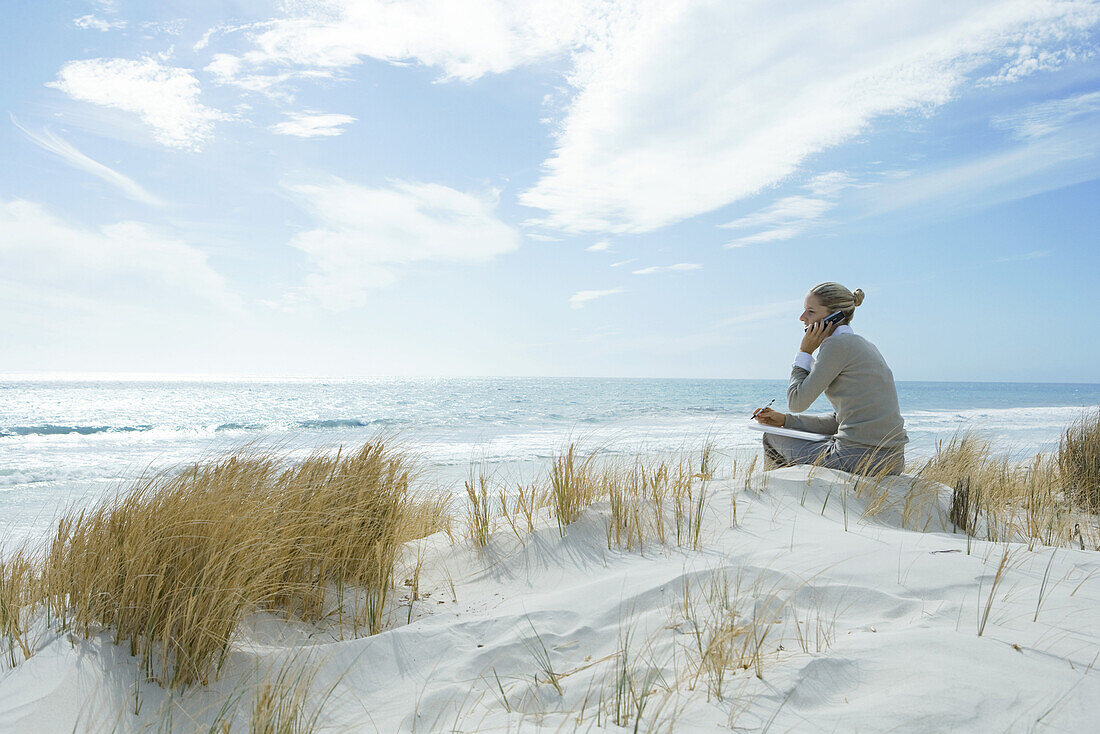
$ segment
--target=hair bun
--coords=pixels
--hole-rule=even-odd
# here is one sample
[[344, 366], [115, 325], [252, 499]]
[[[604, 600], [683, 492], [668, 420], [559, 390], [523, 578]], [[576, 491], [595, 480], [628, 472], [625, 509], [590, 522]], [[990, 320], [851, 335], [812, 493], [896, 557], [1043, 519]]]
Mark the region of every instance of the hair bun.
[[853, 293], [853, 297], [855, 306], [860, 306], [864, 300], [865, 296], [864, 292], [860, 289], [856, 289]]

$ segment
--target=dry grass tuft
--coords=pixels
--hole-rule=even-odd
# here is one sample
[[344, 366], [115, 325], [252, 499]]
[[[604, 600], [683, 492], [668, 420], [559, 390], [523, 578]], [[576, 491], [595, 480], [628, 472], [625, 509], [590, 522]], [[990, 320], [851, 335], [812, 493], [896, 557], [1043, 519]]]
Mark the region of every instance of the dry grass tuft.
[[319, 721], [323, 706], [335, 686], [331, 687], [320, 697], [313, 695], [314, 681], [318, 669], [292, 659], [261, 681], [254, 691], [249, 722], [249, 734], [309, 734], [319, 729]]
[[1089, 515], [1088, 487], [1093, 486], [1090, 471], [1097, 472], [1100, 468], [1089, 468], [1090, 451], [1100, 458], [1100, 426], [1093, 424], [1093, 418], [1084, 418], [1071, 426], [1063, 436], [1061, 449], [1056, 456], [1039, 454], [1028, 461], [1014, 461], [1010, 457], [996, 454], [989, 441], [979, 438], [969, 431], [957, 432], [950, 440], [938, 442], [934, 455], [919, 465], [914, 472], [919, 478], [941, 483], [954, 488], [950, 518], [957, 528], [971, 536], [998, 542], [1013, 540], [1062, 547], [1074, 543], [1100, 550], [1100, 536], [1095, 515]]
[[566, 526], [576, 521], [582, 510], [594, 501], [599, 494], [600, 482], [593, 470], [592, 464], [595, 458], [595, 453], [590, 454], [582, 459], [578, 456], [575, 444], [571, 443], [566, 451], [553, 459], [550, 472], [550, 501], [553, 514], [557, 521], [560, 533], [564, 536]]
[[[662, 679], [661, 670], [644, 659], [648, 652], [650, 640], [639, 651], [632, 648], [633, 631], [627, 626], [620, 625], [618, 649], [611, 659], [612, 668], [606, 678], [610, 691], [601, 693], [601, 704], [599, 708], [598, 718], [606, 713], [608, 722], [619, 727], [633, 727], [633, 731], [639, 731], [651, 702], [663, 692], [666, 698], [675, 691]], [[659, 726], [659, 716], [652, 716], [650, 724], [650, 730]], [[602, 701], [606, 695], [606, 704]]]
[[[762, 578], [757, 578], [748, 589], [742, 589], [742, 577], [731, 580], [725, 571], [710, 574], [701, 593], [693, 590], [688, 577], [684, 579], [682, 607], [674, 610], [677, 627], [686, 630], [690, 641], [686, 648], [689, 664], [688, 688], [693, 691], [700, 680], [706, 684], [709, 698], [725, 700], [727, 679], [739, 671], [751, 671], [757, 677], [762, 679], [768, 641], [783, 631], [782, 624], [792, 597], [784, 596], [777, 585], [768, 586]], [[827, 646], [832, 637], [823, 628], [818, 638], [820, 645]], [[804, 642], [808, 627], [798, 627], [799, 639]]]
[[[309, 650], [297, 652], [275, 663], [240, 682], [221, 699], [219, 707], [209, 724], [201, 723], [203, 716], [189, 720], [194, 729], [221, 734], [244, 730], [252, 734], [309, 734], [327, 729], [321, 722], [326, 708], [347, 671], [336, 677], [323, 687], [316, 683], [322, 664]], [[156, 731], [174, 731], [172, 719], [175, 712], [170, 698], [162, 708]]]
[[1080, 417], [1062, 435], [1057, 456], [1057, 460], [1065, 490], [1070, 500], [1078, 506], [1092, 513], [1100, 512], [1100, 408]]
[[[491, 511], [491, 505], [489, 491], [489, 478], [483, 472], [475, 475], [472, 471], [470, 478], [464, 482], [468, 501], [466, 512], [467, 537], [479, 548], [487, 545], [492, 528], [490, 515]], [[502, 504], [505, 500], [502, 494], [501, 500], [504, 513], [508, 509]]]
[[[1006, 543], [1002, 550], [1002, 554], [993, 578], [991, 581], [988, 597], [982, 610], [978, 625], [977, 634], [979, 637], [983, 635], [990, 614], [997, 589], [1004, 577], [1006, 571], [1009, 567], [1012, 555], [1011, 547]], [[981, 594], [981, 585], [979, 582], [979, 597]]]
[[605, 463], [600, 474], [598, 495], [609, 500], [610, 516], [607, 528], [608, 547], [615, 545], [622, 548], [643, 550], [646, 543], [653, 540], [661, 544], [667, 544], [673, 531], [678, 547], [700, 548], [702, 523], [708, 497], [706, 485], [715, 472], [715, 456], [713, 446], [708, 441], [699, 453], [699, 465], [691, 455], [674, 458], [636, 459], [629, 465], [613, 462]]
[[117, 642], [128, 642], [131, 654], [139, 655], [147, 675], [171, 686], [205, 682], [221, 668], [236, 626], [245, 614], [261, 608], [306, 620], [336, 619], [373, 633], [381, 630], [397, 552], [403, 542], [444, 525], [441, 504], [419, 502], [409, 488], [414, 472], [409, 457], [378, 439], [353, 452], [316, 453], [291, 466], [275, 453], [245, 449], [179, 471], [143, 478], [123, 497], [109, 499], [88, 511], [65, 516], [43, 561], [43, 587], [48, 608], [66, 625], [89, 636], [103, 627], [112, 631]]
[[37, 568], [22, 549], [13, 553], [7, 558], [0, 557], [0, 637], [6, 642], [8, 659], [12, 666], [18, 665], [17, 653], [21, 653], [23, 660], [32, 655], [33, 645], [29, 638], [30, 616], [39, 594], [40, 580]]

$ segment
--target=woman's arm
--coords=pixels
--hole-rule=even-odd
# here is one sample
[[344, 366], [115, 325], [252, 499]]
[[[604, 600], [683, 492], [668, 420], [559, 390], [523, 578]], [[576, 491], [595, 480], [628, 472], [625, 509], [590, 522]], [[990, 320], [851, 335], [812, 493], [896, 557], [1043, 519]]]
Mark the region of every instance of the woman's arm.
[[788, 405], [791, 412], [799, 413], [807, 410], [810, 406], [847, 364], [848, 354], [844, 346], [835, 339], [828, 339], [820, 345], [818, 358], [809, 371], [797, 365], [793, 366], [788, 391]]
[[839, 424], [836, 413], [828, 415], [797, 415], [787, 414], [784, 426], [791, 429], [817, 433], [824, 435], [835, 435], [839, 428]]

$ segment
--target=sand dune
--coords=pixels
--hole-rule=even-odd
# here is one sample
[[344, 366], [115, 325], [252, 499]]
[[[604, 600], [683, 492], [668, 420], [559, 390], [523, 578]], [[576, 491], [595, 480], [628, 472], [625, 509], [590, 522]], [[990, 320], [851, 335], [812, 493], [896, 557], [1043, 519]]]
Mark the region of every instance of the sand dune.
[[[852, 474], [791, 466], [742, 481], [712, 480], [699, 551], [651, 543], [639, 550], [608, 549], [608, 503], [595, 503], [562, 534], [546, 514], [529, 535], [499, 525], [483, 550], [439, 533], [405, 547], [387, 630], [372, 637], [340, 640], [335, 627], [286, 622], [265, 614], [252, 615], [240, 629], [221, 677], [207, 686], [170, 693], [142, 679], [138, 665], [104, 633], [89, 640], [43, 634], [35, 655], [0, 676], [0, 731], [22, 732], [207, 730], [228, 697], [239, 696], [234, 729], [244, 731], [263, 681], [292, 700], [296, 685], [318, 731], [429, 732], [585, 731], [623, 726], [642, 731], [1089, 731], [1100, 716], [1100, 557], [1095, 552], [973, 540], [951, 531], [948, 488], [932, 484], [916, 490], [907, 476], [889, 478], [879, 488], [855, 487]], [[419, 561], [417, 601], [410, 601], [412, 576]]]

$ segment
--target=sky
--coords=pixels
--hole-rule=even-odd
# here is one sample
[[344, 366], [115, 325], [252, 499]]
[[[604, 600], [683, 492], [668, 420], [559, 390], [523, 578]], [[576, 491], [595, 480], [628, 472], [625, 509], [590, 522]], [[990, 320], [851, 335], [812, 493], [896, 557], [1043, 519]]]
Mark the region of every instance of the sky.
[[1100, 344], [1095, 327], [1100, 251], [1100, 3], [1077, 0], [863, 1], [336, 0], [313, 2], [74, 0], [1, 6], [0, 154], [0, 374], [111, 373], [345, 377], [380, 375], [514, 375], [785, 379], [802, 337], [802, 298], [818, 282], [835, 281], [867, 294], [851, 325], [879, 348], [898, 380], [1100, 382]]

